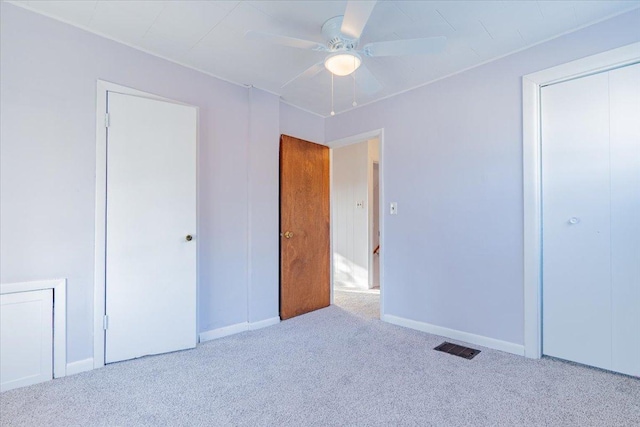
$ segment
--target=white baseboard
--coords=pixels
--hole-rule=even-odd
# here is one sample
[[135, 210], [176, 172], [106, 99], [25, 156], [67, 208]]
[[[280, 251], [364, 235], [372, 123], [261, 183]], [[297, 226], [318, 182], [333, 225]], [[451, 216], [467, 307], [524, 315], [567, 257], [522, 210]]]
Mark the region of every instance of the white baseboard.
[[396, 325], [413, 329], [472, 344], [486, 347], [518, 355], [524, 356], [524, 345], [517, 344], [488, 337], [430, 324], [423, 322], [408, 319], [391, 315], [384, 315], [381, 320]]
[[246, 322], [236, 324], [216, 329], [203, 332], [199, 334], [199, 342], [204, 342], [224, 337], [246, 331], [248, 330], [248, 323]]
[[199, 334], [199, 341], [200, 343], [220, 338], [239, 333], [251, 330], [255, 330], [274, 325], [280, 322], [280, 318], [278, 317], [271, 318], [255, 322], [244, 322], [216, 329], [203, 332]]
[[276, 316], [271, 318], [255, 322], [248, 323], [248, 329], [251, 330], [255, 330], [275, 325], [281, 322], [280, 317]]
[[76, 374], [92, 370], [94, 367], [94, 362], [93, 358], [89, 358], [74, 362], [67, 363], [66, 368], [66, 374], [67, 376]]

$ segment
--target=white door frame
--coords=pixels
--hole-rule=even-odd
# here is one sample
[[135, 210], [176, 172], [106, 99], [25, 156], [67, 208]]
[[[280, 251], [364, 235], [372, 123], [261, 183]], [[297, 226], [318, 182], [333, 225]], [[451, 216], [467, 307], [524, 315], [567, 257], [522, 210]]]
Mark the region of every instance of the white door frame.
[[523, 76], [523, 185], [524, 207], [524, 336], [525, 357], [538, 358], [542, 357], [542, 230], [541, 155], [541, 108], [540, 91], [543, 86], [573, 79], [640, 62], [640, 42], [639, 42]]
[[[196, 157], [198, 157], [199, 149], [199, 107], [159, 96], [102, 80], [97, 80], [96, 103], [96, 188], [95, 231], [94, 304], [93, 369], [105, 366], [105, 337], [104, 322], [106, 298], [106, 225], [107, 137], [106, 117], [108, 92], [114, 92], [195, 107], [197, 127], [196, 134]], [[198, 169], [196, 160], [196, 212], [198, 208]], [[196, 296], [198, 293], [198, 261], [196, 261]], [[199, 239], [196, 239], [196, 260], [198, 260], [199, 248]], [[196, 213], [196, 226], [195, 235], [199, 235], [198, 215]], [[196, 319], [198, 319], [198, 304], [196, 304]], [[195, 331], [199, 330], [198, 324]]]
[[[380, 244], [379, 261], [380, 271], [379, 275], [380, 285], [380, 318], [382, 319], [384, 315], [384, 258], [385, 254], [384, 247], [384, 223], [385, 221], [384, 210], [384, 128], [379, 129], [324, 143], [330, 148], [330, 220], [330, 261], [331, 279], [330, 286], [331, 290], [330, 299], [330, 303], [334, 305], [334, 274], [333, 251], [333, 227], [334, 221], [333, 217], [334, 213], [333, 168], [333, 149], [372, 139], [377, 138], [379, 142], [379, 158], [378, 162], [379, 166], [379, 218]], [[369, 275], [373, 266], [369, 265]]]
[[[373, 244], [376, 236], [374, 230], [375, 226], [374, 215], [375, 210], [373, 206], [374, 204], [375, 192], [373, 191], [375, 186], [375, 178], [374, 173], [376, 164], [378, 168], [378, 242], [381, 233], [379, 229], [380, 217], [380, 181], [379, 177], [380, 165], [380, 159], [374, 160], [368, 157], [367, 171], [368, 173], [368, 198], [371, 209], [368, 205], [368, 212], [369, 228], [368, 232], [369, 236], [369, 248], [368, 261], [369, 265], [368, 282], [369, 289], [372, 289], [374, 285], [375, 267], [375, 256], [374, 252], [375, 248]], [[378, 143], [378, 157], [380, 151]], [[378, 262], [378, 267], [380, 266], [380, 262]]]

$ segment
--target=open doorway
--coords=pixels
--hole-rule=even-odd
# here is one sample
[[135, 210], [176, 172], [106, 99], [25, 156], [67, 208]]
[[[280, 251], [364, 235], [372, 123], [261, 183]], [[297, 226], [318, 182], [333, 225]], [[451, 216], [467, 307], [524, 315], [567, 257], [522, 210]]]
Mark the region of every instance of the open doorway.
[[380, 294], [380, 252], [380, 137], [373, 137], [332, 148], [332, 263], [333, 303], [347, 310], [366, 317], [379, 318], [381, 313]]

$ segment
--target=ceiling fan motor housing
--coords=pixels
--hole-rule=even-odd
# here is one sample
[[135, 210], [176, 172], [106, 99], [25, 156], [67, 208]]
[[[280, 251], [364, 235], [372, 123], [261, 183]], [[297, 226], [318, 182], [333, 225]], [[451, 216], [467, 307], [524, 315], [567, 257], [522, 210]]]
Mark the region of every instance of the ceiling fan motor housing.
[[327, 46], [330, 51], [349, 50], [354, 50], [357, 48], [359, 40], [357, 39], [351, 39], [344, 36], [341, 31], [343, 16], [336, 16], [326, 21], [322, 27], [322, 34], [327, 42]]

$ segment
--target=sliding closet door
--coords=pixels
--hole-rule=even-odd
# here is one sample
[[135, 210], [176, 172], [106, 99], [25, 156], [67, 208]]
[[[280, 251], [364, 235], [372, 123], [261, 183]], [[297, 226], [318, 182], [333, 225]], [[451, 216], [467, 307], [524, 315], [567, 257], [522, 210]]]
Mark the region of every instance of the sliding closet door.
[[609, 73], [611, 118], [610, 131], [611, 192], [611, 226], [612, 334], [612, 370], [633, 375], [640, 376], [640, 64], [634, 66], [617, 69]]
[[640, 121], [640, 66], [636, 65], [549, 86], [542, 88], [543, 290], [543, 354], [634, 375], [640, 375]]
[[543, 348], [544, 354], [603, 368], [611, 366], [611, 326], [609, 190], [609, 138], [608, 77], [605, 73], [592, 76], [542, 88], [543, 232]]

